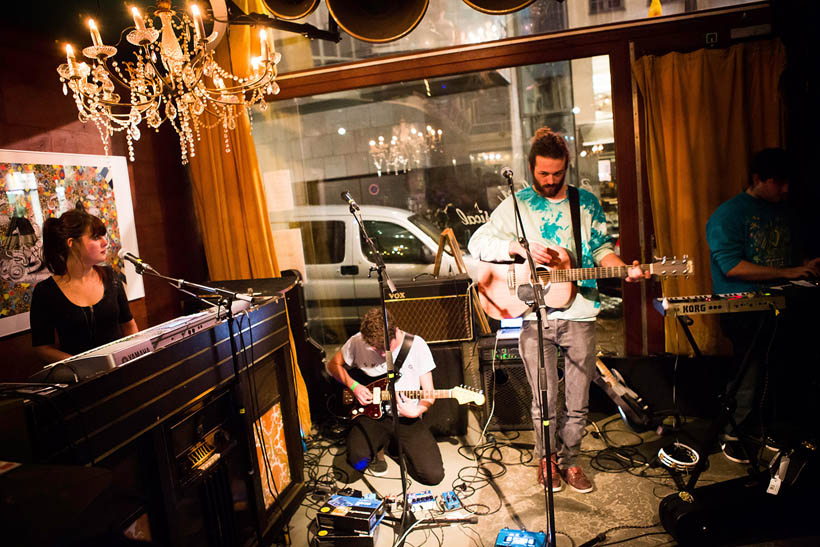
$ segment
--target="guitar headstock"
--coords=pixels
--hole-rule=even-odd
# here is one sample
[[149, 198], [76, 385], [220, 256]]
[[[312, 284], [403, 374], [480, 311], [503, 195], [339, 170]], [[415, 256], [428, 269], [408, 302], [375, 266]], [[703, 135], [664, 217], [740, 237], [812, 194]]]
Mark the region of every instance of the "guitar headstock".
[[666, 257], [655, 258], [654, 262], [648, 265], [648, 269], [651, 274], [664, 277], [681, 276], [687, 278], [694, 273], [694, 265], [693, 261], [689, 259], [686, 254], [679, 260], [675, 255], [670, 259]]
[[452, 388], [452, 397], [457, 400], [459, 404], [464, 404], [473, 403], [477, 405], [483, 405], [485, 401], [485, 398], [482, 391], [462, 385]]

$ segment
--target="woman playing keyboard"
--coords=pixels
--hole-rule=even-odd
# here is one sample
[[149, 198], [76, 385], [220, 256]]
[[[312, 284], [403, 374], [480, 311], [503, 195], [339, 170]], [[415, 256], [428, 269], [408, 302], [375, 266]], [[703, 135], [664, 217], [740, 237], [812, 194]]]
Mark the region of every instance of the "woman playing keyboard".
[[60, 216], [47, 219], [43, 226], [43, 250], [44, 260], [52, 276], [37, 284], [33, 292], [30, 314], [32, 345], [38, 358], [45, 363], [58, 361], [136, 332], [138, 328], [131, 314], [120, 276], [109, 266], [100, 264], [106, 261], [108, 245], [105, 226], [100, 219], [82, 210], [74, 209]]

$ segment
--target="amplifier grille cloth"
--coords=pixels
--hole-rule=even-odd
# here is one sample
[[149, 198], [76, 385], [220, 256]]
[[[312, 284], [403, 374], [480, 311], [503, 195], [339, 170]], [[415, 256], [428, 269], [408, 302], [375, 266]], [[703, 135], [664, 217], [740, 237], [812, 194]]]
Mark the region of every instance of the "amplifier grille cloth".
[[[493, 416], [488, 427], [490, 431], [507, 430], [531, 430], [533, 426], [531, 415], [532, 392], [527, 380], [523, 362], [516, 360], [512, 362], [496, 363], [495, 375], [490, 363], [481, 363], [482, 385], [486, 399], [483, 408], [483, 421], [485, 421], [492, 407], [493, 397], [496, 401]], [[565, 405], [563, 360], [559, 358], [558, 369], [558, 408], [562, 409]]]
[[430, 343], [471, 340], [473, 336], [471, 305], [469, 294], [415, 298], [387, 301], [386, 305], [395, 318], [399, 328], [407, 332], [420, 336], [426, 341]]

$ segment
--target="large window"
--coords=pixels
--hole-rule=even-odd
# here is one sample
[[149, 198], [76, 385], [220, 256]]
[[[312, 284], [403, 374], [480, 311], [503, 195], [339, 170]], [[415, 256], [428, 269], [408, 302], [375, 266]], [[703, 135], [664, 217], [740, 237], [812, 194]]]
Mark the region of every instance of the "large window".
[[[611, 23], [644, 19], [648, 16], [648, 0], [568, 0], [561, 2], [554, 0], [538, 0], [523, 10], [507, 15], [488, 15], [471, 8], [461, 0], [430, 0], [426, 13], [417, 27], [405, 37], [395, 41], [384, 43], [373, 43], [354, 39], [342, 30], [340, 43], [320, 40], [311, 40], [294, 33], [276, 32], [276, 46], [284, 56], [279, 67], [280, 72], [288, 72], [376, 57], [429, 49], [487, 42], [514, 37], [526, 36]], [[754, 2], [758, 0], [662, 0], [664, 16]], [[302, 21], [322, 29], [326, 29], [329, 15], [325, 1], [321, 2], [317, 10]], [[393, 2], [399, 9], [406, 3]]]
[[[377, 303], [378, 295], [369, 248], [360, 240], [359, 229], [339, 194], [348, 190], [361, 207], [366, 229], [384, 254], [390, 276], [397, 282], [431, 272], [441, 230], [451, 227], [464, 253], [469, 238], [510, 191], [501, 171], [504, 166], [512, 167], [517, 189], [530, 183], [526, 157], [534, 130], [546, 125], [563, 136], [571, 152], [567, 182], [594, 192], [604, 204], [611, 237], [618, 241], [617, 169], [615, 159], [609, 57], [602, 56], [412, 81], [276, 102], [266, 110], [253, 112], [253, 133], [275, 230], [286, 230], [299, 221], [305, 254], [310, 319], [315, 325], [333, 323], [334, 338], [341, 340], [346, 332], [354, 332], [364, 308]], [[602, 325], [610, 317], [612, 329], [619, 329], [621, 310], [616, 285], [603, 304]], [[622, 353], [622, 335], [607, 336], [615, 346], [602, 349]], [[444, 273], [454, 271], [453, 257], [445, 253], [442, 264]], [[279, 211], [283, 204], [293, 204], [290, 211]], [[316, 264], [320, 260], [334, 260], [332, 265]], [[468, 270], [476, 263], [467, 255]]]

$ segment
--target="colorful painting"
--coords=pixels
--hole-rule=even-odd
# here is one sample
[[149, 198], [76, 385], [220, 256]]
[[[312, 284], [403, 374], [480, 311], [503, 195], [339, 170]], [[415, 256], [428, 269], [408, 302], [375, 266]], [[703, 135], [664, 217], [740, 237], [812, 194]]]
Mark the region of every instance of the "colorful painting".
[[50, 275], [42, 259], [42, 227], [45, 220], [79, 206], [101, 219], [106, 226], [109, 240], [109, 263], [117, 270], [125, 272], [127, 293], [130, 300], [144, 296], [142, 280], [131, 268], [125, 270], [117, 254], [122, 247], [134, 254], [138, 254], [126, 161], [124, 157], [116, 157], [0, 150], [0, 295], [0, 337], [29, 329], [28, 316], [34, 285]]
[[284, 433], [284, 428], [280, 404], [278, 402], [255, 422], [254, 434], [259, 470], [259, 475], [261, 479], [265, 508], [269, 509], [280, 492], [292, 482]]

